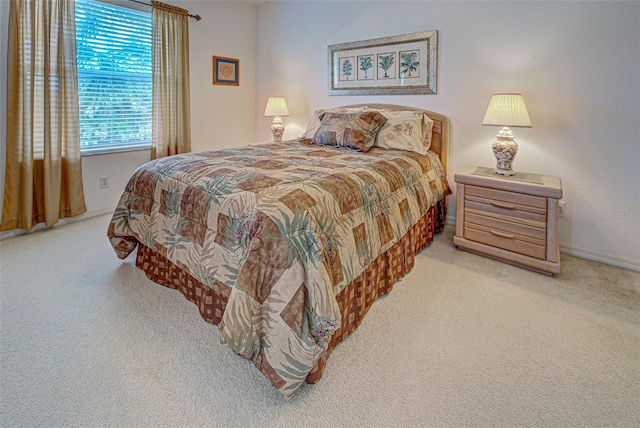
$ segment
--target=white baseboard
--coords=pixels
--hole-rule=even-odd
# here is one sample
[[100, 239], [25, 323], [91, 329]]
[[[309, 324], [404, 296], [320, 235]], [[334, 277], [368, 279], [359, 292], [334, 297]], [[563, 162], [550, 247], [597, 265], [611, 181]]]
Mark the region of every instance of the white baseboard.
[[10, 238], [40, 231], [62, 226], [84, 220], [103, 215], [113, 213], [116, 207], [106, 207], [88, 211], [78, 216], [71, 218], [65, 218], [60, 220], [59, 222], [52, 226], [48, 227], [42, 223], [35, 226], [31, 230], [19, 229], [14, 229], [0, 233], [0, 241]]
[[[569, 244], [560, 242], [559, 246], [562, 253], [585, 259], [610, 265], [638, 272], [640, 272], [640, 262], [608, 255], [575, 247]], [[455, 216], [448, 215], [446, 221], [448, 225], [455, 226]]]
[[640, 262], [608, 255], [588, 250], [577, 248], [562, 242], [559, 244], [561, 252], [577, 257], [610, 265], [634, 271], [640, 272]]

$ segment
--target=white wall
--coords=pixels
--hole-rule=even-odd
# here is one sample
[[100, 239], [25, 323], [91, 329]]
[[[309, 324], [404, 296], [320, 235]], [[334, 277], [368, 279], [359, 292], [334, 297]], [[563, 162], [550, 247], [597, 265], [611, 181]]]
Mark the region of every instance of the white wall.
[[[302, 135], [313, 109], [347, 104], [379, 102], [415, 106], [446, 114], [451, 120], [449, 178], [452, 185], [454, 172], [467, 164], [493, 166], [495, 162], [490, 147], [498, 128], [480, 126], [492, 92], [523, 92], [534, 128], [514, 130], [520, 149], [514, 165], [517, 170], [557, 175], [562, 178], [568, 214], [559, 224], [562, 251], [640, 271], [640, 2], [354, 2], [338, 1], [333, 2], [265, 2], [258, 6], [258, 15], [256, 136], [258, 140], [270, 139], [269, 119], [261, 116], [266, 99], [274, 94], [286, 96], [291, 115], [285, 119], [285, 139]], [[433, 29], [440, 31], [438, 95], [392, 96], [327, 96], [327, 45], [423, 31]], [[450, 216], [455, 213], [455, 198], [449, 198]]]
[[[190, 20], [190, 62], [192, 151], [210, 150], [245, 145], [255, 141], [255, 99], [256, 77], [256, 7], [250, 3], [226, 1], [176, 1], [168, 2], [187, 9], [193, 14], [198, 14], [202, 17], [201, 21]], [[213, 85], [212, 62], [213, 55], [240, 59], [240, 86]]]
[[[255, 140], [256, 6], [248, 3], [185, 1], [173, 1], [172, 3], [202, 17], [201, 21], [190, 20], [190, 64], [192, 147], [193, 151], [211, 150], [231, 146], [245, 145]], [[150, 152], [146, 150], [102, 155], [86, 156], [82, 158], [85, 201], [88, 212], [76, 220], [113, 210], [132, 172], [140, 165], [150, 159]], [[0, 0], [0, 148], [1, 152], [0, 211], [3, 203], [6, 149], [6, 67], [9, 1]], [[212, 55], [240, 58], [240, 87], [213, 86], [212, 81]], [[104, 176], [110, 177], [110, 188], [100, 190], [99, 179]], [[2, 232], [0, 237], [13, 236], [17, 231]]]

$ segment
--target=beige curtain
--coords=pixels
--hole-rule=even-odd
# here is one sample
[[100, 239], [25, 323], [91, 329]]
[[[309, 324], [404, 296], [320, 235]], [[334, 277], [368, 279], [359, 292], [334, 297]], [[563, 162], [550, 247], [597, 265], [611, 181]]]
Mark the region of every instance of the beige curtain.
[[74, 4], [74, 0], [12, 0], [10, 6], [9, 27], [7, 93], [6, 168], [3, 213], [0, 231], [18, 228], [29, 229], [38, 223], [45, 222], [48, 227], [57, 222], [60, 218], [76, 216], [86, 211], [83, 192], [80, 150]]
[[153, 39], [152, 55], [153, 69], [153, 103], [152, 126], [152, 159], [191, 151], [190, 112], [189, 50], [188, 11], [184, 9], [158, 2], [152, 1], [153, 8], [152, 15]]

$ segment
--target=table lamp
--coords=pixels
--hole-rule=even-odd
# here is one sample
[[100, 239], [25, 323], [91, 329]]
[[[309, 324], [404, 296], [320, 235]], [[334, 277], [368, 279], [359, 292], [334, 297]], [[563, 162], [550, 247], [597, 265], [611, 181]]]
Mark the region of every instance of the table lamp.
[[271, 128], [273, 135], [273, 142], [281, 142], [285, 127], [284, 128], [283, 122], [280, 116], [288, 116], [289, 114], [286, 103], [285, 98], [281, 97], [270, 97], [268, 100], [264, 115], [266, 117], [275, 116]]
[[496, 174], [511, 176], [516, 174], [512, 168], [513, 160], [517, 154], [518, 145], [514, 139], [514, 134], [508, 127], [532, 127], [526, 106], [522, 94], [516, 93], [499, 93], [493, 95], [491, 99], [482, 123], [482, 125], [492, 125], [503, 126], [496, 136], [497, 139], [492, 144], [493, 152], [497, 162], [495, 170]]

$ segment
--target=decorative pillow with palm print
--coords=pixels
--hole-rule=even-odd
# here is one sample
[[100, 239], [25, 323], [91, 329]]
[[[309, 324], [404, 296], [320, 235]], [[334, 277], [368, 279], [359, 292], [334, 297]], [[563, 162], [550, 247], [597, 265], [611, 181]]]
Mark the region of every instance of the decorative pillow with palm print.
[[324, 113], [354, 113], [363, 111], [368, 107], [364, 106], [362, 107], [341, 107], [326, 109], [321, 109], [315, 110], [308, 124], [304, 134], [299, 138], [312, 140], [319, 127], [321, 123], [321, 118]]
[[409, 111], [377, 110], [387, 118], [387, 122], [380, 130], [375, 142], [375, 146], [388, 149], [395, 149], [415, 152], [424, 155], [429, 149], [431, 140], [433, 121], [425, 113], [418, 111]]
[[323, 145], [348, 148], [359, 151], [366, 152], [374, 145], [376, 137], [380, 129], [387, 120], [383, 115], [377, 112], [363, 112], [359, 113], [326, 113], [321, 116], [321, 124], [314, 136], [312, 144]]

